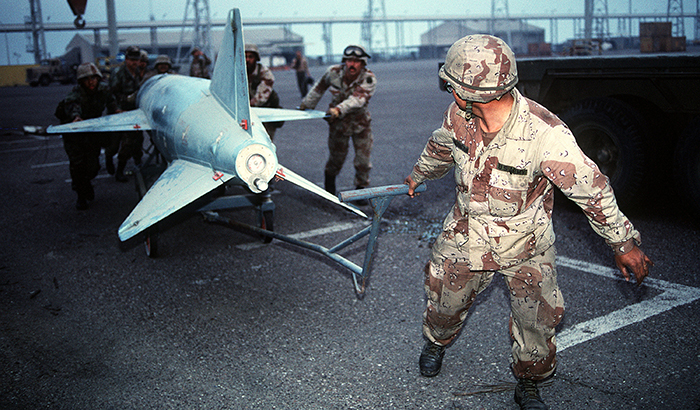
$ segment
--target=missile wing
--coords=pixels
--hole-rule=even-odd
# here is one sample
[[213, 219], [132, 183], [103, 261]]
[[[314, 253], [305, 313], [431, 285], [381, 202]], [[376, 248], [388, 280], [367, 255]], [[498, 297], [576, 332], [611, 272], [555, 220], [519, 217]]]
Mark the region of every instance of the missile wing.
[[212, 80], [169, 74], [157, 75], [146, 81], [138, 91], [138, 110], [47, 128], [47, 133], [135, 131], [148, 130], [152, 141], [169, 166], [148, 191], [120, 227], [118, 233], [121, 240], [126, 241], [224, 184], [243, 185], [254, 193], [262, 193], [276, 174], [366, 218], [364, 213], [356, 208], [344, 203], [317, 186], [278, 164], [275, 148], [263, 126], [264, 121], [286, 121], [325, 117], [325, 112], [309, 110], [305, 111], [249, 107], [249, 103], [242, 28], [239, 9], [234, 9], [230, 12]]

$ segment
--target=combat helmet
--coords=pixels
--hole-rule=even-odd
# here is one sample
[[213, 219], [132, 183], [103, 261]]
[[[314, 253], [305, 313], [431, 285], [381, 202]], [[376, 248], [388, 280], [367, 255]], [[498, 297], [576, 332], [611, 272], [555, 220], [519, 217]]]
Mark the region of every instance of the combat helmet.
[[95, 64], [90, 62], [86, 62], [79, 65], [76, 72], [77, 80], [88, 77], [97, 76], [102, 79], [102, 74]]
[[140, 60], [141, 56], [141, 51], [139, 47], [137, 46], [129, 46], [126, 50], [125, 54], [125, 58], [129, 60]]
[[258, 48], [256, 44], [246, 44], [245, 47], [245, 52], [248, 53], [248, 52], [253, 53], [256, 57], [256, 61], [260, 61], [260, 56]]
[[149, 58], [148, 53], [146, 50], [141, 49], [140, 52], [140, 62], [144, 62], [147, 63], [149, 62]]
[[514, 54], [508, 45], [501, 39], [494, 36], [482, 34], [475, 34], [466, 36], [456, 41], [448, 50], [444, 65], [439, 69], [439, 77], [450, 84], [460, 98], [467, 101], [485, 103], [498, 99], [512, 89], [518, 81], [517, 68]]
[[366, 65], [371, 57], [362, 46], [358, 45], [349, 45], [344, 49], [343, 53], [342, 62], [344, 62], [348, 59], [355, 59], [363, 61]]
[[168, 65], [169, 68], [172, 68], [172, 63], [168, 55], [162, 54], [158, 55], [155, 61], [154, 66], [156, 66], [160, 64], [164, 64]]

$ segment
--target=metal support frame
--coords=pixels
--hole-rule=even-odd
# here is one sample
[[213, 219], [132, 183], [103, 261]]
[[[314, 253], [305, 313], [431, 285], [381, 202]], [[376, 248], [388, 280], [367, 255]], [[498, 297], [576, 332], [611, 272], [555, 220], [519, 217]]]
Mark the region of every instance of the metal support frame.
[[[352, 274], [355, 291], [358, 297], [364, 296], [366, 286], [370, 273], [370, 267], [377, 244], [381, 220], [391, 201], [396, 195], [404, 195], [408, 193], [408, 185], [391, 185], [386, 186], [341, 192], [338, 196], [342, 202], [349, 202], [359, 200], [369, 200], [373, 213], [371, 224], [334, 246], [327, 248], [321, 245], [299, 240], [279, 233], [263, 229], [226, 218], [211, 210], [203, 210], [203, 214], [206, 221], [219, 223], [239, 230], [250, 231], [260, 235], [280, 240], [321, 254], [350, 270]], [[361, 239], [369, 235], [362, 267], [340, 255], [338, 252]], [[427, 188], [424, 183], [417, 188], [415, 192], [424, 192]]]
[[[321, 245], [299, 240], [273, 231], [274, 210], [275, 206], [269, 192], [261, 194], [243, 194], [218, 197], [195, 211], [202, 214], [205, 221], [218, 223], [241, 231], [252, 232], [260, 236], [266, 244], [274, 238], [321, 254], [350, 270], [352, 274], [354, 288], [358, 297], [363, 297], [370, 273], [370, 267], [377, 245], [382, 217], [394, 197], [408, 194], [408, 185], [389, 185], [385, 186], [340, 192], [338, 196], [341, 202], [369, 201], [373, 211], [370, 225], [334, 246], [327, 248]], [[147, 158], [135, 173], [136, 189], [141, 199], [155, 180], [165, 170], [166, 166], [154, 144], [146, 149]], [[254, 207], [258, 214], [258, 227], [236, 221], [222, 216], [217, 211], [238, 209]], [[338, 253], [368, 235], [363, 264], [361, 267]], [[145, 235], [146, 252], [149, 257], [157, 257], [158, 229], [155, 225]], [[416, 192], [423, 192], [428, 188], [423, 184], [417, 187]]]

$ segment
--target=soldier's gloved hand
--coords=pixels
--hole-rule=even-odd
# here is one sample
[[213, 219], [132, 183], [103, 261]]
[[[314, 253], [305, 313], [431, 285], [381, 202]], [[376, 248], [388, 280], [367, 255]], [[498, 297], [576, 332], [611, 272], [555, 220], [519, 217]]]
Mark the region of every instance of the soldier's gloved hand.
[[337, 119], [340, 115], [340, 109], [339, 109], [336, 107], [332, 107], [326, 112], [332, 117], [329, 119], [333, 120]]
[[298, 107], [298, 109], [303, 111], [308, 109], [310, 107], [305, 106], [302, 102]]

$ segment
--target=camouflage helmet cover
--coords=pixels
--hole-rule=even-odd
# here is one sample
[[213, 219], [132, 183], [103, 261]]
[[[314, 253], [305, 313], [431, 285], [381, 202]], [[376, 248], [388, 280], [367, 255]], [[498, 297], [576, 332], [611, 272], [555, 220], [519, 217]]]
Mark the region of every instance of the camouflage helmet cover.
[[455, 42], [448, 51], [445, 61], [439, 72], [439, 77], [450, 84], [460, 98], [468, 101], [486, 103], [498, 98], [510, 91], [518, 81], [517, 68], [514, 54], [508, 45], [501, 39], [494, 36], [482, 34], [475, 34], [466, 36]]
[[159, 55], [156, 59], [154, 65], [165, 64], [166, 64], [170, 67], [172, 67], [172, 63], [168, 55]]
[[96, 76], [102, 78], [102, 74], [95, 64], [90, 62], [86, 62], [79, 65], [77, 69], [76, 75], [78, 80], [88, 77]]
[[247, 53], [249, 52], [255, 54], [256, 57], [256, 61], [260, 61], [260, 54], [258, 48], [256, 44], [246, 44], [245, 47], [245, 52]]
[[139, 47], [137, 46], [129, 46], [126, 50], [125, 54], [125, 58], [127, 59], [134, 60], [139, 60], [141, 57], [141, 51]]

